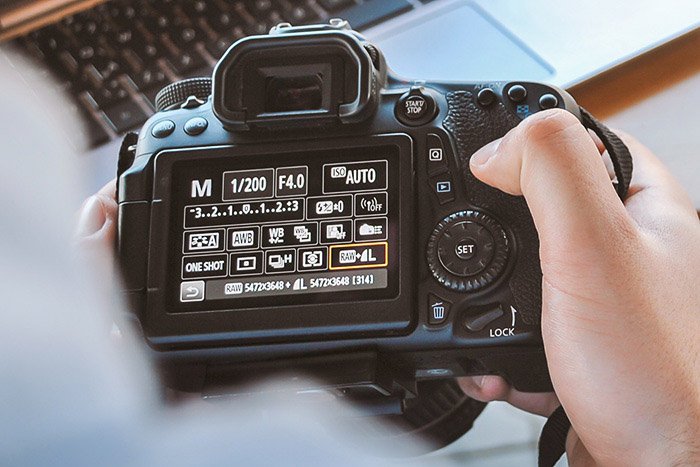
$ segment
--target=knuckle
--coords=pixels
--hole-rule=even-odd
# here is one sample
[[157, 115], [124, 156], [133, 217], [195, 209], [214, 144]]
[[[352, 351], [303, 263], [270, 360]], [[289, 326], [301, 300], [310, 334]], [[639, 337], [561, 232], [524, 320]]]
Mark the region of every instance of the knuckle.
[[578, 119], [571, 113], [562, 109], [553, 109], [540, 112], [524, 120], [520, 125], [521, 136], [531, 143], [539, 143], [554, 142], [558, 140], [562, 137], [568, 137], [570, 129], [579, 129], [585, 132]]

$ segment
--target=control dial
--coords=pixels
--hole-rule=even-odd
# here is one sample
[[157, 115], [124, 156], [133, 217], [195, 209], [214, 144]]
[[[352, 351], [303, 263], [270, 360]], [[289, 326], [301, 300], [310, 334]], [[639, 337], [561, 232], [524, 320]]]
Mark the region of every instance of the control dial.
[[156, 96], [155, 101], [157, 111], [168, 110], [175, 106], [186, 102], [189, 97], [193, 97], [199, 100], [205, 101], [211, 93], [212, 87], [212, 79], [208, 77], [201, 77], [187, 79], [173, 83], [160, 90]]
[[495, 281], [504, 270], [507, 262], [509, 243], [505, 232], [497, 222], [488, 216], [478, 211], [466, 210], [452, 214], [440, 221], [428, 240], [427, 255], [428, 265], [436, 279], [445, 287], [460, 292], [472, 292], [482, 288]]

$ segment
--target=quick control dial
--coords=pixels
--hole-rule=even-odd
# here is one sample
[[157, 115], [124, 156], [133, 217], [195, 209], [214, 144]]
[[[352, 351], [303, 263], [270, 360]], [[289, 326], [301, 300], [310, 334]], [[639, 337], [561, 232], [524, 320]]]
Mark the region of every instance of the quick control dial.
[[428, 265], [436, 279], [445, 287], [460, 292], [471, 292], [483, 288], [496, 280], [502, 273], [506, 266], [509, 247], [507, 235], [496, 221], [481, 212], [468, 210], [452, 214], [441, 221], [436, 227], [428, 241], [427, 254]]

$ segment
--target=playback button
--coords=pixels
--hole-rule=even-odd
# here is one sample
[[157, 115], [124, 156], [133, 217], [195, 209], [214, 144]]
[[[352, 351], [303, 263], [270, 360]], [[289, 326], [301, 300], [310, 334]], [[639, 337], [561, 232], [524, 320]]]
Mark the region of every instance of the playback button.
[[453, 180], [449, 172], [447, 172], [430, 177], [429, 183], [433, 191], [437, 197], [440, 204], [445, 204], [454, 201], [455, 197], [454, 191], [455, 189]]

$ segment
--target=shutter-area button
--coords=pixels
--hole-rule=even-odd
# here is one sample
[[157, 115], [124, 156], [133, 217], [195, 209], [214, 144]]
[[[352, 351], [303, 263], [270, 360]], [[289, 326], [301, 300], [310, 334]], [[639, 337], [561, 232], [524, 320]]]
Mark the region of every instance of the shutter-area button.
[[161, 120], [152, 126], [151, 134], [156, 138], [164, 138], [170, 135], [174, 132], [175, 128], [175, 123], [170, 120]]
[[204, 132], [208, 125], [208, 121], [201, 117], [194, 117], [187, 121], [184, 126], [184, 129], [187, 134], [191, 136], [196, 136]]

